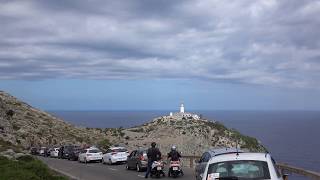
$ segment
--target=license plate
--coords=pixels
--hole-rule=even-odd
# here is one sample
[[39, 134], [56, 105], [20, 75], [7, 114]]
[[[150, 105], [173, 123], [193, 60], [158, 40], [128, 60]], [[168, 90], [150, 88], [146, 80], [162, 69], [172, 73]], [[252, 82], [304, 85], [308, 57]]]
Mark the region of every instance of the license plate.
[[178, 170], [178, 167], [173, 167], [173, 170]]
[[162, 170], [162, 167], [159, 166], [158, 168], [157, 166], [157, 170]]

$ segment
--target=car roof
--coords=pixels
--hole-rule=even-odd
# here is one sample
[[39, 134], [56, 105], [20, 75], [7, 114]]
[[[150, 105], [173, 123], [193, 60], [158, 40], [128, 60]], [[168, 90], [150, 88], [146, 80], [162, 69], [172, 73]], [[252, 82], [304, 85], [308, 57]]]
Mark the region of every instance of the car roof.
[[111, 150], [120, 149], [127, 149], [124, 147], [110, 147]]
[[236, 153], [239, 152], [237, 153], [242, 153], [245, 151], [240, 149], [234, 148], [213, 148], [215, 149], [211, 149], [207, 151], [211, 156], [216, 156], [224, 154]]
[[245, 152], [243, 153], [238, 153], [240, 154], [235, 153], [229, 154], [222, 154], [218, 156], [212, 157], [209, 161], [208, 163], [210, 164], [220, 162], [230, 161], [245, 160], [252, 160], [263, 161], [267, 161], [267, 160], [270, 155], [266, 153], [249, 153]]

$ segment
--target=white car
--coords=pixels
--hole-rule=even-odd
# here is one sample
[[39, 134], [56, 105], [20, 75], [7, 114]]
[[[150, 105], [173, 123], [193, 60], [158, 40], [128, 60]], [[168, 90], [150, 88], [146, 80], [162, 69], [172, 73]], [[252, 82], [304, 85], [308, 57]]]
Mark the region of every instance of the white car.
[[127, 149], [123, 147], [112, 147], [107, 150], [105, 154], [103, 154], [103, 159], [102, 161], [104, 164], [107, 163], [111, 165], [112, 164], [120, 162], [126, 162], [128, 157], [129, 153]]
[[234, 153], [230, 154], [225, 154], [217, 156], [212, 157], [206, 166], [202, 180], [206, 180], [225, 179], [244, 179], [248, 180], [252, 179], [257, 180], [264, 179], [279, 180], [283, 180], [282, 176], [276, 167], [275, 161], [272, 158], [269, 153]]
[[59, 148], [53, 148], [51, 152], [50, 150], [50, 157], [56, 157], [54, 158], [58, 157], [59, 152]]
[[78, 161], [81, 162], [82, 162], [86, 163], [92, 161], [100, 161], [101, 163], [102, 159], [102, 157], [103, 153], [98, 149], [96, 148], [87, 148], [89, 149], [85, 149], [80, 152], [78, 157]]
[[47, 148], [45, 147], [41, 147], [39, 151], [39, 155], [44, 156], [45, 156], [47, 152]]

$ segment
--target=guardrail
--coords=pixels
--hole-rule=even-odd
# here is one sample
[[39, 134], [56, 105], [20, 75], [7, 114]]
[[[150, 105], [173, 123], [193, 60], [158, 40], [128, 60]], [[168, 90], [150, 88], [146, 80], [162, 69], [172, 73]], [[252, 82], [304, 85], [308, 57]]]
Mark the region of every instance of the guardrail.
[[320, 173], [315, 172], [296, 167], [283, 163], [279, 163], [277, 164], [278, 168], [282, 171], [282, 174], [286, 174], [287, 172], [296, 174], [300, 175], [314, 179], [316, 179], [320, 180]]
[[[289, 165], [284, 163], [278, 163], [277, 165], [280, 170], [282, 173], [283, 174], [293, 174], [302, 175], [302, 176], [314, 179], [320, 180], [320, 173], [308, 170], [307, 170]], [[200, 156], [182, 156], [182, 161], [184, 166], [186, 166], [187, 163], [190, 166], [187, 166], [193, 168], [198, 160], [200, 159]], [[188, 161], [189, 161], [189, 163], [185, 162]]]

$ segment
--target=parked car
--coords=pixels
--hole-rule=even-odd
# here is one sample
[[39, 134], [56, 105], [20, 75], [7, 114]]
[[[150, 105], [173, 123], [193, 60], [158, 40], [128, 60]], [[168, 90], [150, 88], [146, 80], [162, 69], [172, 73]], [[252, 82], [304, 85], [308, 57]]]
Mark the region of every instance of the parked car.
[[64, 150], [64, 146], [61, 146], [58, 151], [58, 158], [61, 159], [63, 158]]
[[33, 155], [38, 155], [39, 153], [37, 148], [35, 147], [31, 147], [30, 149], [30, 153]]
[[70, 160], [74, 160], [74, 161], [78, 160], [79, 153], [83, 150], [80, 146], [74, 146], [70, 147], [67, 149], [65, 154], [69, 155], [68, 156], [67, 159]]
[[50, 151], [50, 157], [52, 157], [57, 158], [59, 154], [59, 148], [52, 148], [52, 151]]
[[202, 180], [227, 179], [260, 179], [283, 180], [283, 178], [278, 170], [274, 160], [272, 158], [269, 153], [233, 153], [231, 154], [223, 154], [218, 156], [214, 156], [207, 164], [202, 178]]
[[95, 148], [87, 148], [89, 149], [85, 149], [80, 152], [78, 157], [78, 161], [81, 162], [88, 163], [86, 162], [95, 161], [100, 161], [101, 163], [103, 154], [99, 149]]
[[47, 156], [47, 151], [48, 151], [47, 147], [41, 147], [39, 151], [39, 155], [43, 156]]
[[72, 160], [70, 159], [75, 159], [74, 154], [74, 150], [77, 149], [77, 150], [81, 148], [80, 147], [75, 145], [66, 145], [68, 146], [64, 146], [63, 151], [62, 158], [65, 159]]
[[103, 158], [102, 162], [105, 164], [106, 163], [110, 164], [110, 165], [115, 163], [126, 162], [128, 157], [129, 153], [127, 149], [123, 147], [112, 147], [107, 150], [105, 154], [103, 154]]
[[136, 169], [139, 173], [139, 171], [146, 170], [148, 161], [147, 156], [147, 150], [143, 149], [139, 149], [131, 152], [127, 159], [126, 169]]
[[46, 152], [46, 157], [50, 157], [51, 151], [53, 151], [53, 148], [48, 148]]
[[211, 149], [203, 153], [200, 159], [197, 163], [195, 168], [195, 172], [196, 180], [201, 180], [203, 176], [204, 171], [207, 164], [211, 158], [217, 156], [225, 154], [241, 153], [244, 151], [234, 148], [220, 148], [216, 149]]

